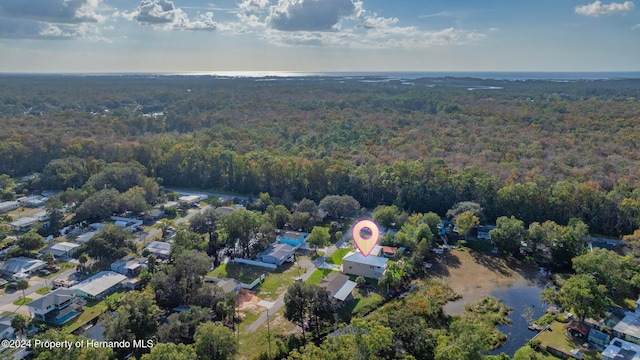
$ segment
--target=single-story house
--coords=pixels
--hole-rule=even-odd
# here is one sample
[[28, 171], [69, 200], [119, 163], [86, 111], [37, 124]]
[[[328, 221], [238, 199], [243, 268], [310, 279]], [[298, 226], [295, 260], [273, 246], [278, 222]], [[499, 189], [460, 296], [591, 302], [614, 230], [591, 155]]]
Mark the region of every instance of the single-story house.
[[166, 242], [156, 241], [152, 241], [145, 247], [148, 251], [159, 259], [166, 259], [170, 256], [171, 252], [171, 244]]
[[275, 264], [279, 266], [286, 262], [293, 262], [295, 261], [294, 257], [295, 247], [287, 244], [282, 244], [278, 243], [273, 245], [268, 249], [261, 255], [261, 261], [265, 263]]
[[609, 344], [601, 354], [603, 360], [640, 360], [640, 345], [633, 343], [628, 342], [618, 338], [613, 338]]
[[49, 245], [40, 252], [40, 253], [44, 254], [48, 253], [52, 254], [55, 258], [70, 257], [72, 256], [80, 245], [75, 243], [65, 242], [61, 242], [55, 243]]
[[624, 318], [613, 327], [613, 336], [620, 338], [620, 339], [640, 345], [640, 313], [628, 312]]
[[304, 244], [309, 235], [309, 233], [289, 231], [282, 230], [278, 230], [279, 234], [277, 237], [277, 241], [282, 244], [287, 244], [292, 246], [298, 248], [303, 244]]
[[30, 217], [23, 217], [9, 224], [11, 229], [11, 230], [16, 231], [25, 232], [30, 230], [32, 226], [38, 222], [38, 220], [34, 218]]
[[227, 278], [221, 280], [217, 282], [217, 286], [218, 286], [226, 293], [232, 293], [238, 294], [241, 288], [241, 286], [242, 282], [238, 280], [231, 278]]
[[78, 236], [75, 240], [76, 242], [81, 243], [85, 243], [88, 241], [98, 233], [98, 231], [89, 231], [87, 232], [82, 234]]
[[360, 276], [376, 279], [382, 278], [387, 266], [388, 259], [383, 257], [375, 256], [370, 255], [366, 257], [358, 252], [351, 252], [343, 257], [343, 261], [342, 270], [344, 274]]
[[141, 257], [143, 258], [127, 258], [123, 259], [113, 262], [110, 266], [110, 270], [129, 277], [135, 277], [139, 275], [142, 270], [147, 267], [147, 258]]
[[575, 337], [587, 338], [589, 333], [591, 329], [588, 326], [581, 322], [576, 320], [571, 320], [566, 326], [566, 328], [571, 335]]
[[46, 262], [41, 260], [23, 257], [18, 257], [16, 258], [11, 258], [7, 260], [0, 266], [0, 270], [5, 274], [11, 276], [18, 274], [25, 274], [30, 275], [42, 269], [46, 266]]
[[494, 229], [495, 229], [495, 226], [489, 225], [481, 225], [477, 227], [478, 235], [477, 234], [477, 239], [484, 240], [490, 240], [490, 236], [489, 232]]
[[21, 206], [30, 207], [40, 207], [45, 205], [44, 197], [36, 195], [34, 196], [23, 197], [18, 199], [17, 200]]
[[8, 339], [12, 339], [13, 338], [15, 333], [15, 329], [11, 326], [11, 321], [13, 318], [14, 314], [10, 314], [0, 318], [0, 340]]
[[75, 291], [71, 289], [62, 288], [58, 288], [27, 304], [29, 312], [34, 319], [50, 324], [57, 325], [61, 325], [82, 313], [81, 308], [84, 302], [81, 298], [78, 298]]
[[190, 195], [180, 196], [178, 200], [180, 204], [185, 204], [189, 205], [193, 204], [197, 204], [198, 202], [206, 200], [209, 196], [202, 194], [192, 194], [194, 195]]
[[128, 278], [127, 277], [112, 271], [103, 271], [69, 288], [75, 290], [77, 295], [89, 299], [101, 299], [105, 296], [121, 287], [121, 283]]
[[13, 210], [18, 209], [20, 205], [19, 206], [19, 202], [15, 201], [7, 201], [3, 202], [0, 202], [0, 214], [3, 213]]
[[154, 222], [163, 218], [166, 216], [165, 210], [161, 208], [154, 208], [144, 214], [144, 220], [148, 222]]
[[592, 328], [589, 332], [588, 337], [588, 341], [593, 344], [600, 346], [600, 348], [605, 348], [610, 343], [611, 337], [609, 334], [600, 331]]
[[398, 250], [398, 248], [397, 247], [387, 246], [382, 246], [382, 253], [381, 251], [382, 256], [389, 258], [392, 258]]
[[336, 300], [337, 304], [341, 305], [353, 299], [352, 291], [356, 288], [357, 284], [349, 279], [349, 277], [343, 274], [333, 272], [323, 279], [319, 286], [325, 288], [329, 292], [331, 297], [332, 297]]
[[39, 221], [44, 222], [50, 220], [50, 216], [46, 211], [42, 211], [32, 215]]

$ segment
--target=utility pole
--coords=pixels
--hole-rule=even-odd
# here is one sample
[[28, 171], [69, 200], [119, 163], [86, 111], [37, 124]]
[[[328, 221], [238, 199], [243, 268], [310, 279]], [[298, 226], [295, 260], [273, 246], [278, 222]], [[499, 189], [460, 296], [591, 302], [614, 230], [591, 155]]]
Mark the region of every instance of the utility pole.
[[271, 352], [270, 335], [270, 329], [269, 312], [269, 308], [267, 308], [267, 317], [268, 335], [268, 345], [269, 357], [271, 356]]

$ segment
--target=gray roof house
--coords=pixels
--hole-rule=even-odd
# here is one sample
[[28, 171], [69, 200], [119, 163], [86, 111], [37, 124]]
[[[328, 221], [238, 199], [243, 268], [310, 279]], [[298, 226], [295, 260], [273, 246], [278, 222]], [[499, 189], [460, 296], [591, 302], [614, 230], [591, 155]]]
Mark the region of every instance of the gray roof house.
[[6, 316], [0, 317], [0, 340], [9, 339], [13, 338], [15, 333], [15, 329], [11, 326], [11, 321], [14, 315], [15, 314], [11, 314]]
[[80, 245], [75, 243], [65, 242], [55, 243], [51, 244], [41, 251], [40, 252], [44, 254], [51, 253], [54, 257], [58, 258], [65, 257], [71, 257]]
[[144, 248], [150, 251], [149, 252], [155, 256], [159, 259], [166, 259], [170, 256], [171, 252], [171, 244], [166, 242], [156, 241], [152, 241]]
[[31, 302], [27, 305], [30, 313], [33, 318], [49, 324], [57, 325], [61, 325], [75, 317], [81, 314], [81, 307], [85, 301], [77, 297], [75, 290], [63, 288], [58, 288]]
[[357, 285], [355, 282], [349, 280], [349, 277], [343, 274], [333, 272], [323, 279], [319, 286], [325, 288], [330, 294], [339, 304], [344, 303], [349, 301], [353, 298], [352, 293]]
[[238, 280], [230, 278], [226, 278], [219, 281], [217, 284], [225, 293], [232, 293], [232, 292], [237, 294], [240, 290], [242, 282]]
[[613, 338], [609, 344], [601, 354], [603, 360], [640, 360], [640, 346], [634, 343], [631, 343], [617, 338]]
[[105, 296], [121, 287], [123, 281], [127, 279], [127, 277], [112, 271], [103, 271], [69, 288], [75, 290], [77, 295], [90, 299], [101, 299]]
[[613, 331], [613, 335], [623, 340], [634, 343], [640, 345], [640, 313], [628, 312], [624, 318], [620, 322], [614, 326]]
[[12, 275], [23, 273], [29, 275], [42, 269], [46, 266], [45, 262], [41, 260], [23, 257], [18, 257], [16, 258], [11, 258], [7, 260], [0, 266], [0, 270], [4, 273], [11, 276]]
[[366, 277], [367, 278], [380, 279], [386, 270], [388, 259], [384, 257], [372, 256], [370, 255], [365, 257], [360, 253], [351, 252], [343, 257], [342, 272], [346, 274]]
[[127, 258], [123, 259], [113, 262], [110, 266], [110, 270], [129, 277], [135, 277], [139, 275], [143, 268], [147, 268], [147, 258]]
[[261, 261], [265, 263], [275, 264], [279, 266], [286, 262], [293, 262], [295, 249], [293, 246], [286, 244], [274, 244], [261, 255]]

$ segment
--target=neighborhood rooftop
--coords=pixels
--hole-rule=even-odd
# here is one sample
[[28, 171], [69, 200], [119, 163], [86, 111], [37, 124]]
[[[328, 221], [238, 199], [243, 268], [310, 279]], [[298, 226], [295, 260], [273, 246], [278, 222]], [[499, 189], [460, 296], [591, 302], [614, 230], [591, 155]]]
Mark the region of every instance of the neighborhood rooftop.
[[18, 257], [9, 259], [2, 264], [1, 269], [5, 272], [10, 274], [29, 273], [43, 268], [46, 264], [44, 261], [36, 259], [22, 257]]
[[350, 253], [343, 257], [343, 261], [346, 260], [367, 265], [379, 267], [384, 267], [388, 260], [387, 258], [375, 256], [370, 255], [365, 257], [359, 251], [354, 253]]
[[29, 303], [28, 307], [36, 309], [48, 309], [52, 306], [57, 306], [69, 300], [75, 299], [75, 290], [62, 288], [58, 288]]
[[322, 281], [319, 286], [325, 288], [332, 296], [338, 300], [343, 301], [350, 295], [357, 285], [355, 282], [349, 280], [349, 277], [343, 274], [337, 273], [331, 273], [324, 279]]
[[632, 336], [636, 338], [640, 338], [640, 313], [634, 313], [630, 312], [613, 328], [614, 332], [620, 334], [620, 333]]
[[124, 280], [127, 279], [126, 276], [110, 271], [103, 271], [71, 287], [72, 289], [76, 289], [80, 291], [93, 297], [96, 297], [115, 286]]

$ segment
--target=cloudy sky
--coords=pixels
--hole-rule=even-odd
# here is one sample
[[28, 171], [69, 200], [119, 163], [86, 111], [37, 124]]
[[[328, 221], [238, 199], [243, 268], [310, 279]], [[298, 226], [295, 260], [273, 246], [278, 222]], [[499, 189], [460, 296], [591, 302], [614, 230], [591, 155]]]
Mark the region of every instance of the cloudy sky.
[[640, 10], [633, 1], [547, 0], [526, 1], [500, 0], [469, 1], [417, 0], [172, 0], [0, 0], [0, 72], [123, 72], [324, 71], [640, 71]]

